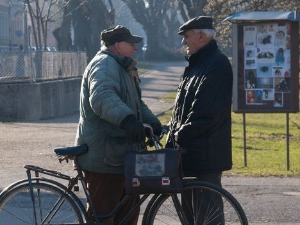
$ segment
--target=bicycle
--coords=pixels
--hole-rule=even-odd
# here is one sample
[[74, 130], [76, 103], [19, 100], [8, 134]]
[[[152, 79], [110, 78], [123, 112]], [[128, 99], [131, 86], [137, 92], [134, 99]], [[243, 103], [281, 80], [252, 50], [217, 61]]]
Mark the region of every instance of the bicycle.
[[[56, 171], [30, 165], [25, 165], [27, 179], [18, 181], [5, 188], [0, 194], [0, 225], [19, 225], [30, 224], [35, 225], [50, 224], [54, 225], [62, 224], [66, 225], [85, 224], [91, 224], [86, 222], [86, 210], [84, 204], [74, 192], [79, 190], [78, 182], [80, 182], [87, 200], [91, 206], [96, 222], [92, 224], [100, 224], [101, 219], [108, 218], [115, 214], [129, 197], [127, 195], [112, 212], [107, 215], [97, 215], [84, 179], [83, 172], [78, 164], [76, 156], [85, 153], [89, 150], [85, 144], [80, 146], [64, 147], [55, 148], [54, 151], [58, 157], [59, 162], [73, 160], [74, 168], [78, 175], [74, 177]], [[211, 184], [190, 178], [184, 178], [183, 189], [181, 193], [175, 194], [146, 194], [141, 196], [140, 200], [122, 220], [119, 224], [125, 224], [129, 217], [149, 198], [142, 220], [142, 225], [175, 224], [237, 224], [248, 225], [247, 218], [240, 204], [229, 192], [222, 188], [217, 187]], [[154, 143], [155, 149], [159, 150], [160, 141], [166, 131], [159, 137], [154, 136], [150, 126], [146, 125], [150, 130], [150, 137], [147, 141]], [[186, 200], [180, 194], [184, 192], [190, 193], [193, 199], [193, 204], [184, 207]], [[53, 179], [57, 178], [68, 181], [68, 185], [65, 185]]]

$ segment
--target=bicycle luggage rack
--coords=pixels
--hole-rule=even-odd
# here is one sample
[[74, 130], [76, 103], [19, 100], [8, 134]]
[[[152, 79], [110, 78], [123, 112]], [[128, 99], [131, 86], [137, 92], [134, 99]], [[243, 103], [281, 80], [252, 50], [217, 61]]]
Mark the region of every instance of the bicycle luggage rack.
[[70, 176], [63, 174], [60, 172], [52, 170], [50, 170], [39, 167], [31, 165], [24, 165], [24, 169], [25, 168], [29, 171], [33, 171], [37, 172], [35, 174], [36, 177], [40, 177], [38, 175], [38, 173], [47, 174], [45, 175], [55, 176], [55, 177], [67, 180], [70, 180], [71, 178]]
[[[81, 145], [66, 147], [58, 147], [54, 149], [54, 151], [58, 157], [59, 162], [61, 162], [65, 160], [68, 162], [68, 159], [72, 159], [74, 156], [83, 154], [87, 152], [88, 150], [88, 148], [86, 144]], [[38, 177], [39, 177], [39, 173], [45, 174], [51, 176], [55, 176], [55, 177], [67, 180], [71, 180], [72, 179], [70, 176], [63, 174], [60, 172], [54, 170], [50, 170], [42, 168], [37, 166], [29, 165], [24, 165], [24, 168], [26, 168], [28, 172], [31, 171], [35, 171], [35, 176]]]

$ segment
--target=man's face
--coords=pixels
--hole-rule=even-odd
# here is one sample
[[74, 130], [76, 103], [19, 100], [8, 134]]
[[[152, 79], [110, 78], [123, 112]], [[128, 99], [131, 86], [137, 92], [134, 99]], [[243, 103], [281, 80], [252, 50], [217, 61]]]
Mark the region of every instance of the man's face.
[[186, 50], [188, 55], [190, 55], [197, 52], [202, 46], [201, 47], [200, 37], [201, 39], [201, 34], [196, 32], [193, 30], [186, 30], [188, 31], [184, 32], [182, 41], [181, 43], [186, 46]]
[[134, 54], [137, 49], [137, 48], [136, 44], [132, 43], [124, 42], [118, 42], [120, 43], [115, 43], [117, 44], [117, 48], [119, 53], [119, 55], [128, 57], [133, 58]]

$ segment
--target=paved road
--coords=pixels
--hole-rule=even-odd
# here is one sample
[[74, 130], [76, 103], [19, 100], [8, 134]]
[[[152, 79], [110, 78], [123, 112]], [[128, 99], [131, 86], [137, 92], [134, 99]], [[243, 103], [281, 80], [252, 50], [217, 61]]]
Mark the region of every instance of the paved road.
[[155, 66], [152, 67], [152, 69], [141, 75], [141, 84], [143, 100], [144, 100], [153, 112], [154, 114], [158, 114], [172, 107], [174, 103], [168, 103], [163, 101], [164, 97], [169, 93], [176, 90], [180, 81], [180, 77], [182, 73], [184, 68], [185, 62], [176, 62], [172, 63], [155, 63]]
[[[57, 161], [55, 156], [52, 151], [53, 147], [73, 145], [78, 119], [78, 114], [74, 114], [69, 116], [25, 123], [0, 123], [0, 143], [1, 149], [0, 166], [0, 190], [12, 182], [18, 179], [25, 178], [25, 172], [21, 165], [28, 164], [32, 164], [46, 167], [52, 169], [64, 171], [69, 171], [69, 174], [73, 174], [72, 165], [64, 163], [60, 164]], [[300, 224], [300, 178], [273, 177], [257, 178], [253, 177], [233, 176], [224, 176], [223, 181], [224, 187], [236, 197], [245, 210], [251, 224], [260, 225], [291, 225]], [[153, 68], [142, 75], [143, 99], [156, 114], [172, 107], [172, 103], [167, 103], [162, 101], [165, 95], [172, 91], [176, 90], [180, 75], [183, 69], [184, 63], [156, 63]]]

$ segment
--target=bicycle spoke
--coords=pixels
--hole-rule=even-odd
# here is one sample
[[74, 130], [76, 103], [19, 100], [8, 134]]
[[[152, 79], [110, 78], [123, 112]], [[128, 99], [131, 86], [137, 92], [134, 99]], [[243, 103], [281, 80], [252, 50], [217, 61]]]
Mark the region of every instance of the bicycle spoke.
[[65, 195], [63, 191], [56, 187], [48, 184], [33, 183], [33, 197], [35, 205], [36, 218], [35, 218], [33, 204], [28, 184], [21, 185], [14, 188], [3, 196], [0, 196], [0, 224], [4, 224], [25, 225], [29, 224], [31, 225], [35, 224], [35, 219], [39, 225], [42, 224], [68, 224], [72, 223], [74, 224], [83, 222], [81, 211], [69, 196]]
[[[58, 201], [50, 208], [52, 208], [49, 212], [45, 217], [43, 221], [42, 220], [41, 224], [47, 223], [47, 222], [52, 220], [55, 215], [59, 216], [59, 214], [57, 214], [58, 211], [61, 207], [64, 202], [64, 200], [61, 196], [59, 200], [58, 198]], [[42, 216], [41, 218], [43, 218]]]
[[154, 225], [168, 224], [177, 225], [183, 224], [190, 225], [221, 225], [225, 224], [234, 225], [247, 225], [247, 219], [243, 210], [238, 203], [230, 193], [223, 189], [212, 186], [210, 184], [198, 182], [191, 182], [185, 185], [181, 194], [162, 195], [154, 202], [148, 215], [146, 225]]

